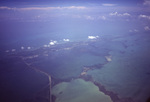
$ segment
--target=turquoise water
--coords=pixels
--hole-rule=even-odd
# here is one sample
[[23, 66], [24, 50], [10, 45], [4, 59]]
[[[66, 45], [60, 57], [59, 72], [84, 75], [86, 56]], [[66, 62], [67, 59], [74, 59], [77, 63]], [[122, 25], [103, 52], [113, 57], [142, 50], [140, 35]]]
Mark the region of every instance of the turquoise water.
[[91, 82], [87, 82], [81, 79], [75, 79], [77, 80], [73, 80], [70, 82], [63, 82], [54, 86], [52, 90], [52, 94], [56, 96], [57, 97], [55, 102], [112, 102], [112, 99], [111, 101], [110, 97], [99, 91], [99, 88], [92, 83]]
[[[150, 72], [149, 66], [150, 66], [149, 60], [150, 62], [149, 50], [150, 46], [148, 42], [150, 41], [150, 39], [146, 37], [148, 36], [146, 35], [136, 35], [132, 36], [126, 36], [126, 37], [113, 40], [112, 42], [116, 42], [117, 43], [113, 46], [114, 45], [110, 44], [112, 51], [109, 52], [109, 53], [112, 57], [112, 61], [107, 64], [104, 65], [103, 68], [94, 70], [88, 72], [89, 75], [92, 75], [95, 80], [99, 82], [105, 86], [107, 90], [110, 90], [118, 94], [120, 98], [129, 97], [130, 97], [137, 101], [141, 102], [146, 101], [150, 94], [150, 90], [149, 89], [150, 84], [149, 80], [150, 76], [148, 73]], [[126, 40], [125, 44], [129, 47], [126, 48], [123, 48], [123, 46], [120, 46], [121, 43]]]

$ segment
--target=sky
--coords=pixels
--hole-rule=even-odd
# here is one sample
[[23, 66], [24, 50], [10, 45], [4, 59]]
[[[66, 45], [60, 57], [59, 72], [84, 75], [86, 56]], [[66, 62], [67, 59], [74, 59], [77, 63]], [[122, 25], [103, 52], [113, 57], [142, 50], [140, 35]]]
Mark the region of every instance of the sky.
[[[57, 13], [59, 16], [60, 12], [63, 16], [63, 12], [65, 14], [69, 14], [74, 13], [74, 15], [78, 13], [87, 14], [87, 13], [91, 14], [92, 13], [96, 15], [96, 13], [111, 13], [115, 12], [126, 13], [134, 13], [144, 15], [148, 14], [150, 10], [150, 0], [1, 0], [0, 3], [0, 21], [14, 19], [19, 19], [19, 15], [20, 17], [20, 19], [24, 19], [30, 16], [30, 18], [32, 18], [36, 16], [40, 18], [40, 17], [48, 15], [47, 12], [51, 13], [52, 14], [48, 16], [55, 16]], [[144, 18], [149, 18], [147, 17], [146, 17]], [[90, 20], [90, 17], [89, 18]], [[92, 21], [92, 18], [91, 19]]]
[[20, 3], [24, 4], [22, 3], [26, 4], [24, 3], [29, 4], [31, 4], [29, 3], [34, 4], [39, 4], [37, 3], [41, 4], [48, 3], [59, 4], [66, 3], [70, 4], [75, 3], [73, 4], [84, 3], [82, 4], [91, 3], [97, 3], [102, 4], [100, 3], [113, 4], [111, 3], [126, 5], [134, 5], [139, 4], [144, 2], [144, 0], [43, 0], [45, 1], [41, 0], [27, 0], [29, 1], [25, 0], [12, 0], [14, 1], [10, 0], [1, 0], [1, 2], [6, 3], [10, 2], [8, 3], [15, 3], [13, 2]]
[[133, 21], [137, 20], [138, 22], [143, 21], [141, 24], [143, 24], [147, 30], [149, 29], [150, 13], [150, 0], [1, 0], [0, 3], [0, 22], [6, 22], [10, 21], [21, 22], [45, 22], [49, 21], [52, 22], [59, 21], [67, 19], [68, 20], [78, 20], [97, 21], [114, 21], [118, 22], [123, 21]]

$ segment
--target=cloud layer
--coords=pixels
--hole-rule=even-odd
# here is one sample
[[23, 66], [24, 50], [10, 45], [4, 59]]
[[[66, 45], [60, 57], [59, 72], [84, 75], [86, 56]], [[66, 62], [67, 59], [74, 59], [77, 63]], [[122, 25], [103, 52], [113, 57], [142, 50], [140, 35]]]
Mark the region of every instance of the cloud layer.
[[1, 6], [0, 9], [13, 10], [57, 10], [70, 9], [78, 9], [76, 10], [86, 9], [86, 7], [82, 6], [74, 6], [60, 7], [31, 7], [19, 8], [13, 7]]

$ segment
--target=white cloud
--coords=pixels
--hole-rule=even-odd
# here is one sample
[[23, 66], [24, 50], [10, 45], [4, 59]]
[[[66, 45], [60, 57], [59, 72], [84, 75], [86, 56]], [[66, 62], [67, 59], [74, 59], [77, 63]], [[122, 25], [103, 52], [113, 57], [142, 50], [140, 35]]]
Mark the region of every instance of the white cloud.
[[116, 12], [108, 14], [111, 16], [132, 16], [128, 13], [123, 13], [123, 14]]
[[28, 7], [22, 8], [10, 7], [4, 6], [0, 6], [0, 9], [15, 10], [56, 10], [69, 9], [78, 9], [76, 10], [86, 9], [86, 7], [82, 6], [72, 6], [58, 7], [60, 6], [56, 7]]
[[12, 8], [5, 6], [1, 6], [0, 9], [12, 9]]
[[30, 48], [32, 47], [27, 47], [28, 50], [32, 49]]
[[48, 45], [43, 45], [43, 47], [48, 47]]
[[149, 26], [145, 26], [144, 28], [146, 31], [150, 31], [150, 27]]
[[21, 50], [24, 50], [24, 47], [22, 45]]
[[150, 20], [150, 16], [144, 15], [139, 15], [139, 18], [145, 18]]
[[49, 44], [50, 45], [54, 45], [58, 42], [57, 41], [53, 41], [51, 40]]
[[55, 45], [55, 43], [53, 42], [48, 43], [51, 45]]
[[99, 36], [88, 36], [88, 39], [95, 39], [99, 38]]
[[144, 15], [139, 15], [140, 18], [146, 18], [148, 16]]
[[86, 7], [82, 6], [69, 6], [67, 7], [61, 7], [61, 9], [80, 9], [78, 10], [82, 9], [86, 9]]
[[108, 14], [111, 16], [115, 16], [119, 13], [115, 12], [113, 13]]
[[71, 40], [67, 39], [63, 39], [63, 41], [66, 41], [67, 42]]
[[102, 4], [102, 6], [116, 6], [116, 4]]
[[128, 13], [124, 13], [121, 15], [126, 16], [132, 16]]

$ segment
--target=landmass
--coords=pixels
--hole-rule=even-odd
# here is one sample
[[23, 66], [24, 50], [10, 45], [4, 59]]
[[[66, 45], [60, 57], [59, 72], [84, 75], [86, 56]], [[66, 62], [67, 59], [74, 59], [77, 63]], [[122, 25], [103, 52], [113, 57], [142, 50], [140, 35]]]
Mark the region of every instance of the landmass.
[[[95, 39], [97, 40], [93, 40], [74, 42], [69, 42], [61, 44], [54, 45], [50, 47], [41, 47], [41, 48], [30, 51], [24, 51], [16, 53], [13, 52], [8, 54], [9, 57], [13, 58], [17, 57], [21, 59], [23, 63], [27, 65], [28, 67], [29, 68], [35, 70], [35, 71], [45, 75], [48, 79], [49, 81], [47, 85], [40, 91], [39, 91], [31, 101], [32, 102], [55, 102], [55, 100], [57, 97], [51, 94], [51, 88], [58, 84], [62, 82], [69, 82], [72, 80], [78, 79], [78, 78], [82, 79], [86, 81], [89, 81], [93, 83], [97, 86], [98, 86], [99, 90], [105, 94], [106, 95], [110, 96], [111, 100], [114, 102], [136, 102], [131, 98], [119, 98], [117, 94], [111, 91], [108, 91], [100, 82], [96, 82], [92, 77], [93, 76], [88, 75], [88, 71], [101, 68], [106, 64], [112, 61], [112, 57], [114, 57], [109, 54], [109, 49], [105, 49], [105, 53], [97, 53], [88, 48], [90, 46], [97, 48], [96, 42], [99, 42], [99, 39]], [[104, 57], [106, 61], [103, 64], [87, 65], [82, 66], [82, 70], [78, 76], [74, 77], [70, 77], [62, 79], [57, 78], [52, 75], [48, 72], [47, 72], [42, 69], [35, 66], [34, 63], [39, 60], [36, 58], [40, 58], [38, 57], [45, 59], [50, 56], [51, 52], [65, 51], [70, 51], [68, 50], [72, 50], [74, 51], [78, 50], [80, 54], [81, 53], [91, 53], [94, 55], [98, 55]], [[62, 52], [64, 53], [66, 52]]]

